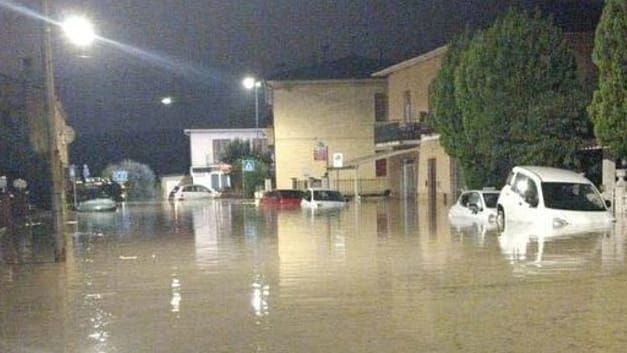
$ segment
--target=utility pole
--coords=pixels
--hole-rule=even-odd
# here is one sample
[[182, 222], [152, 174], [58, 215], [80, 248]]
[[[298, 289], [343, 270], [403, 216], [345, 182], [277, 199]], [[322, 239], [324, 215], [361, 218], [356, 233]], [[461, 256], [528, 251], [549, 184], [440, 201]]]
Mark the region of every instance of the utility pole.
[[[64, 262], [66, 259], [66, 241], [64, 229], [65, 223], [65, 193], [63, 169], [59, 147], [59, 131], [61, 131], [57, 123], [56, 114], [56, 96], [55, 92], [52, 53], [51, 40], [51, 27], [49, 22], [44, 19], [42, 26], [42, 54], [45, 78], [44, 87], [45, 95], [44, 112], [45, 125], [47, 129], [48, 149], [50, 168], [51, 208], [52, 214], [52, 230], [55, 237], [55, 243], [54, 256], [55, 262]], [[43, 17], [47, 19], [49, 15], [48, 0], [42, 0], [41, 4]]]

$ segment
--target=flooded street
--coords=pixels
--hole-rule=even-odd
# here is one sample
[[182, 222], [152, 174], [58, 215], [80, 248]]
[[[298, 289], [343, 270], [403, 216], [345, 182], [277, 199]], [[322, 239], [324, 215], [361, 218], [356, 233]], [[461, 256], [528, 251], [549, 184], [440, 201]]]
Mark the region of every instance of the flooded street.
[[48, 242], [34, 236], [18, 244], [3, 239], [0, 266], [0, 352], [79, 352], [83, 353], [154, 352], [624, 352], [627, 346], [627, 266], [625, 258], [627, 228], [619, 221], [612, 230], [551, 239], [532, 238], [522, 229], [500, 233], [478, 225], [449, 225], [446, 206], [431, 207], [401, 200], [368, 200], [337, 212], [313, 212], [301, 210], [261, 210], [238, 201], [217, 200], [203, 203], [159, 203], [126, 205], [114, 213], [83, 213], [69, 216], [78, 221], [68, 225], [68, 258], [66, 263], [49, 262]]

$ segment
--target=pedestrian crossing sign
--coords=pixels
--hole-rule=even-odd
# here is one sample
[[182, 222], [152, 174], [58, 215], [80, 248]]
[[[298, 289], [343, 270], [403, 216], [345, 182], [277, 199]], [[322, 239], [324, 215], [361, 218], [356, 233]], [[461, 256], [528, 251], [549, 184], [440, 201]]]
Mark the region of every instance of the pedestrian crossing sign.
[[250, 159], [246, 159], [248, 160], [242, 160], [242, 170], [245, 172], [253, 172], [255, 169], [255, 161]]

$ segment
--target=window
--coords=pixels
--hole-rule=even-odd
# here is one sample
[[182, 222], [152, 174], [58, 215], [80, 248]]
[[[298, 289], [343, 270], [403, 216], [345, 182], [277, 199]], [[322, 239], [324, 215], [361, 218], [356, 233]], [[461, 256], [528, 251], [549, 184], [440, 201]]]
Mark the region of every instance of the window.
[[252, 145], [253, 151], [258, 152], [265, 152], [267, 149], [267, 140], [262, 138], [255, 138], [253, 139], [252, 140]]
[[460, 204], [464, 207], [468, 207], [469, 205], [469, 193], [463, 193], [460, 199]]
[[383, 177], [387, 176], [387, 159], [379, 159], [375, 161], [376, 178], [377, 177]]
[[411, 91], [407, 90], [403, 92], [403, 121], [406, 122], [410, 122], [413, 120], [412, 117], [412, 108], [411, 95]]
[[374, 98], [374, 104], [375, 122], [383, 122], [387, 121], [387, 95], [383, 93], [375, 93]]
[[216, 163], [222, 161], [227, 145], [231, 143], [231, 140], [227, 139], [216, 139], [214, 140], [213, 141], [213, 162]]
[[533, 207], [537, 206], [539, 201], [538, 194], [538, 189], [534, 181], [528, 177], [522, 174], [518, 173], [515, 178], [512, 186], [512, 190], [518, 194], [519, 194], [522, 199]]
[[471, 192], [468, 199], [469, 206], [477, 206], [479, 207], [481, 205], [480, 196], [478, 193], [474, 192]]
[[547, 208], [566, 210], [583, 211], [605, 211], [606, 209], [604, 202], [594, 189], [593, 184], [587, 184], [555, 182], [543, 182], [542, 187], [544, 203]]

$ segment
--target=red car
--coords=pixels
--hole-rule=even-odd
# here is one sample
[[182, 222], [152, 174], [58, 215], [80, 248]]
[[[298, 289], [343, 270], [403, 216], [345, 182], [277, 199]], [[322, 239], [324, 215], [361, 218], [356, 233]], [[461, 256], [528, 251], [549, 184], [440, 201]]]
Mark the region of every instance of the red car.
[[301, 200], [303, 196], [303, 192], [299, 190], [287, 189], [279, 189], [265, 192], [259, 201], [259, 206], [262, 207], [289, 208], [300, 208]]

